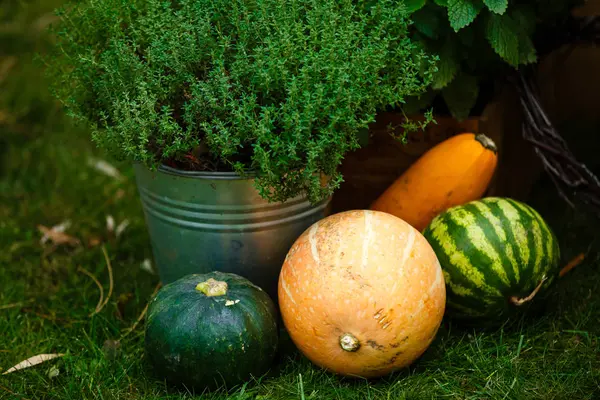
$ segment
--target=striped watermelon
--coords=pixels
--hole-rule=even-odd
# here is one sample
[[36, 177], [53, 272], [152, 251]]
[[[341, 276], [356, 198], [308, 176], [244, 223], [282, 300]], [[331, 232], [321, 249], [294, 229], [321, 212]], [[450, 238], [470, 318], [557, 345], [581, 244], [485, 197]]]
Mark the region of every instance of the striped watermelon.
[[449, 316], [478, 323], [491, 323], [500, 322], [516, 312], [522, 310], [524, 305], [531, 303], [535, 296], [540, 297], [551, 285], [559, 273], [560, 249], [555, 235], [541, 216], [529, 205], [507, 198], [489, 197], [450, 208], [433, 219], [423, 233], [435, 251], [443, 270], [447, 288], [447, 311]]

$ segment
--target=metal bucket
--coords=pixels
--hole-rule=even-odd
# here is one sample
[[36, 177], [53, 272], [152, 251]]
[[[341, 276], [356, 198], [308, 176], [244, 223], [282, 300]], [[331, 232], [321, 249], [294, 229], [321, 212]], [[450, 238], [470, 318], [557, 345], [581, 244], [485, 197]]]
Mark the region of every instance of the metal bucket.
[[245, 277], [262, 288], [277, 302], [277, 282], [282, 264], [289, 249], [297, 238], [311, 225], [329, 214], [331, 198], [313, 206], [305, 198], [295, 198], [282, 203], [270, 203], [260, 197], [251, 179], [245, 179], [234, 173], [181, 171], [164, 166], [153, 172], [140, 164], [135, 164], [134, 169], [158, 273], [164, 285], [188, 274], [209, 272], [215, 270], [235, 273]]

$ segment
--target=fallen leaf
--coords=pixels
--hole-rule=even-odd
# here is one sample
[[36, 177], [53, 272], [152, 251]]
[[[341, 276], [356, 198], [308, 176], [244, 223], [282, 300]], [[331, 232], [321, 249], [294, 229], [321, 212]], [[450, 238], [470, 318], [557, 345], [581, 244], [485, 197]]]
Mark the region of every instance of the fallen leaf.
[[50, 379], [57, 377], [60, 373], [60, 371], [57, 366], [53, 366], [48, 370], [47, 375]]
[[95, 169], [104, 174], [117, 180], [121, 180], [124, 178], [119, 171], [113, 166], [107, 162], [99, 159], [89, 158], [88, 160], [88, 164]]
[[[61, 223], [50, 228], [52, 231], [57, 232], [64, 233], [66, 229], [67, 229], [71, 226], [71, 222], [70, 220], [66, 220]], [[40, 240], [40, 244], [44, 244], [50, 239], [49, 235], [45, 234], [44, 234]]]
[[115, 234], [117, 238], [123, 233], [125, 229], [129, 226], [130, 222], [128, 219], [126, 219], [120, 223], [117, 227], [115, 231]]
[[107, 215], [106, 218], [106, 228], [109, 233], [110, 233], [114, 232], [115, 222], [113, 217], [111, 216], [113, 215]]
[[49, 228], [43, 225], [38, 225], [38, 229], [42, 232], [44, 236], [46, 236], [56, 245], [69, 244], [73, 246], [76, 246], [80, 244], [80, 240], [63, 232]]
[[29, 358], [21, 362], [10, 368], [2, 374], [4, 375], [20, 370], [34, 366], [53, 359], [55, 358], [64, 356], [64, 354], [40, 354]]
[[155, 274], [150, 259], [145, 259], [141, 264], [140, 268], [145, 271], [152, 274]]

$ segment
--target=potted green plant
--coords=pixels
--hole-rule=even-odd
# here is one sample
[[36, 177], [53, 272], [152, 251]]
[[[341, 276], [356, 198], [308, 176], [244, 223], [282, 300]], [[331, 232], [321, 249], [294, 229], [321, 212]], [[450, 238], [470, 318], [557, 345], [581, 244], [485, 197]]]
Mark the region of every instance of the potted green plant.
[[431, 86], [424, 95], [411, 98], [406, 110], [411, 111], [435, 106], [439, 110], [459, 120], [481, 113], [488, 103], [494, 99], [502, 85], [518, 69], [538, 62], [539, 46], [546, 38], [536, 37], [542, 32], [546, 36], [551, 27], [563, 26], [569, 15], [569, 11], [584, 0], [409, 0], [406, 4], [412, 20], [411, 37], [429, 53], [439, 56], [439, 66]]
[[378, 109], [401, 106], [407, 96], [416, 96], [427, 88], [435, 71], [435, 59], [420, 49], [408, 35], [410, 22], [405, 11], [393, 1], [281, 0], [83, 0], [68, 4], [59, 13], [60, 23], [56, 28], [56, 49], [47, 62], [55, 93], [71, 115], [89, 125], [96, 144], [116, 157], [133, 162], [158, 270], [163, 281], [169, 282], [187, 273], [215, 270], [239, 273], [274, 294], [280, 267], [291, 244], [305, 229], [326, 215], [331, 196], [343, 179], [337, 168], [346, 153], [359, 147], [359, 134], [373, 121]]
[[[569, 10], [584, 0], [397, 0], [397, 6], [405, 9], [413, 22], [409, 27], [410, 37], [426, 52], [439, 58], [432, 82], [425, 92], [408, 98], [401, 111], [393, 110], [378, 115], [377, 122], [370, 127], [368, 144], [345, 158], [341, 169], [346, 179], [337, 193], [341, 195], [334, 200], [334, 211], [368, 206], [425, 151], [446, 138], [465, 131], [484, 132], [494, 140], [498, 146], [501, 165], [492, 188], [514, 195], [523, 193], [537, 170], [522, 161], [534, 159], [533, 149], [521, 138], [521, 118], [520, 101], [511, 82], [524, 67], [534, 66], [547, 47], [556, 47], [556, 38], [566, 34], [564, 26], [568, 24]], [[407, 114], [414, 120], [425, 117], [430, 111], [436, 122], [425, 131], [415, 131], [406, 136], [402, 122]], [[405, 143], [394, 141], [393, 137], [403, 137]], [[361, 192], [360, 196], [348, 197], [348, 193]], [[519, 178], [515, 180], [515, 171], [519, 171]], [[513, 181], [523, 182], [514, 186]]]

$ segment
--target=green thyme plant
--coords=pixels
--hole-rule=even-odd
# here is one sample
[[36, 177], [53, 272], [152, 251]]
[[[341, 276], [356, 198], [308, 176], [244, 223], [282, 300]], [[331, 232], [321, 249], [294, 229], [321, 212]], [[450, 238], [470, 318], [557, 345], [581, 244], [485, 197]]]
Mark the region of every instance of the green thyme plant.
[[[429, 91], [423, 96], [411, 99], [411, 108], [429, 107], [436, 98], [441, 99], [451, 114], [458, 119], [466, 118], [482, 96], [482, 87], [491, 86], [494, 80], [503, 79], [517, 69], [538, 62], [538, 44], [548, 40], [548, 32], [562, 29], [571, 9], [584, 0], [406, 0], [397, 4], [406, 6], [414, 23], [411, 30], [414, 39], [429, 53], [439, 56], [439, 67]], [[538, 37], [540, 32], [544, 32], [543, 37]]]
[[405, 10], [392, 0], [370, 2], [343, 0], [83, 0], [60, 9], [60, 23], [54, 30], [57, 36], [56, 51], [46, 62], [54, 82], [53, 90], [72, 116], [90, 125], [94, 142], [119, 158], [143, 163], [152, 169], [164, 163], [187, 169], [253, 171], [258, 175], [257, 187], [264, 198], [279, 202], [303, 193], [313, 202], [330, 195], [343, 179], [337, 169], [345, 153], [359, 146], [358, 137], [383, 107], [400, 107], [407, 96], [414, 96], [426, 90], [436, 69], [435, 58], [420, 49], [408, 35], [410, 23]]

